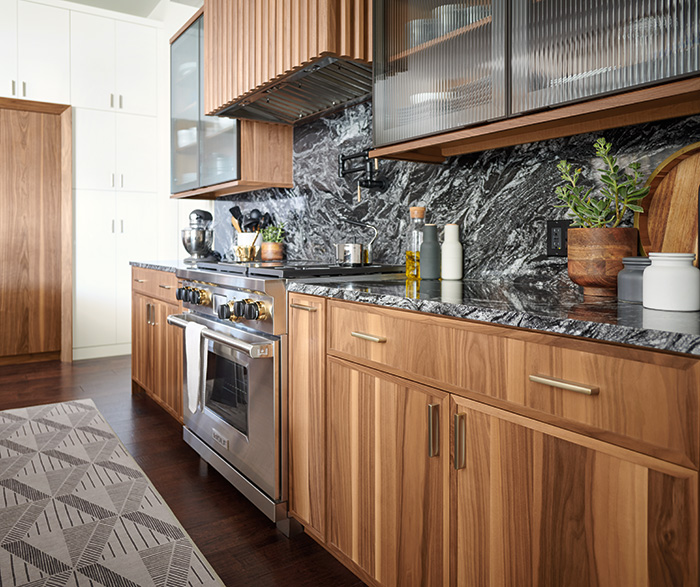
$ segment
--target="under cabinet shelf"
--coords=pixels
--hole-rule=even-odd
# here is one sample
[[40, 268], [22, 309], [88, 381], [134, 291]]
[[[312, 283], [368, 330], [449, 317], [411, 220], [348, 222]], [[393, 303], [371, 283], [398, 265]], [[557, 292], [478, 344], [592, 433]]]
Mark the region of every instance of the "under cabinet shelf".
[[493, 16], [489, 16], [469, 24], [444, 35], [435, 38], [405, 50], [393, 56], [389, 57], [388, 62], [394, 62], [416, 54], [456, 38], [464, 34], [482, 27], [491, 24]]

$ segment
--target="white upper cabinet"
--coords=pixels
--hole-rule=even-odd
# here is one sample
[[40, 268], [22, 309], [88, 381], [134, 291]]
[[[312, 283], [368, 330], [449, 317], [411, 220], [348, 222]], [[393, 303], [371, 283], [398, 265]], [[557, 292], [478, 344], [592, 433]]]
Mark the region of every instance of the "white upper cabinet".
[[0, 90], [0, 96], [57, 103], [70, 104], [70, 22], [68, 10], [21, 0], [0, 0], [0, 9], [2, 13], [0, 20]]
[[0, 19], [0, 97], [16, 97], [17, 89], [17, 0], [0, 0], [0, 13], [2, 16]]
[[71, 81], [73, 106], [115, 111], [133, 114], [156, 115], [157, 108], [157, 29], [150, 27], [77, 12], [71, 12]]
[[157, 119], [153, 117], [124, 114], [81, 108], [74, 108], [73, 113], [74, 137], [74, 185], [75, 189], [151, 192], [157, 191], [157, 167], [155, 163], [157, 156]]

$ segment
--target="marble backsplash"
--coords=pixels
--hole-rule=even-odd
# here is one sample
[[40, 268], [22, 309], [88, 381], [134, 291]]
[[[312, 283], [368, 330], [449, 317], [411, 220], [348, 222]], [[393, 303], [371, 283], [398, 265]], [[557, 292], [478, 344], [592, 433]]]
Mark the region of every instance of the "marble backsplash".
[[401, 265], [410, 205], [426, 205], [428, 222], [437, 224], [458, 223], [464, 248], [465, 278], [552, 281], [568, 284], [565, 258], [547, 258], [545, 242], [545, 220], [565, 217], [565, 211], [555, 208], [554, 186], [560, 182], [556, 166], [559, 159], [567, 159], [590, 174], [595, 160], [592, 143], [600, 135], [610, 140], [623, 166], [638, 160], [645, 176], [673, 152], [686, 145], [700, 140], [700, 116], [675, 119], [458, 156], [438, 165], [395, 161], [380, 161], [380, 171], [389, 184], [385, 191], [363, 190], [361, 202], [357, 201], [357, 176], [342, 179], [338, 173], [338, 155], [354, 153], [371, 146], [371, 105], [365, 103], [294, 128], [294, 188], [264, 190], [220, 198], [215, 204], [215, 249], [226, 256], [231, 257], [235, 239], [228, 209], [237, 203], [245, 213], [253, 208], [268, 211], [288, 228], [287, 258], [331, 261], [334, 257], [333, 242], [368, 242], [372, 231], [344, 223], [345, 218], [375, 225], [380, 233], [374, 247], [375, 261]]

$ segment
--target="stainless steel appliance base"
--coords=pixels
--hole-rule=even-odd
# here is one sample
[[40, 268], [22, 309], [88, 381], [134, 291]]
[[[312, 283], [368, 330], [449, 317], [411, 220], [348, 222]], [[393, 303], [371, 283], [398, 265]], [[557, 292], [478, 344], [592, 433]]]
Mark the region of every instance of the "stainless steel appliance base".
[[[264, 514], [275, 523], [288, 521], [287, 510], [287, 501], [276, 502], [263, 493], [213, 450], [198, 437], [185, 427], [183, 427], [183, 440], [191, 447], [208, 463], [236, 488]], [[286, 535], [290, 536], [284, 529], [289, 524], [278, 524], [278, 528]]]

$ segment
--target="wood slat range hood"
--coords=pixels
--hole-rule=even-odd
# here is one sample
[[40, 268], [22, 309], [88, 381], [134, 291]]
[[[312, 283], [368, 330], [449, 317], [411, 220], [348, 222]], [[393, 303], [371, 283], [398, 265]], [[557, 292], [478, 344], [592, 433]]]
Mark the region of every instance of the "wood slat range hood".
[[205, 46], [205, 109], [208, 114], [287, 124], [292, 124], [363, 101], [372, 94], [372, 0], [205, 0], [204, 8]]

